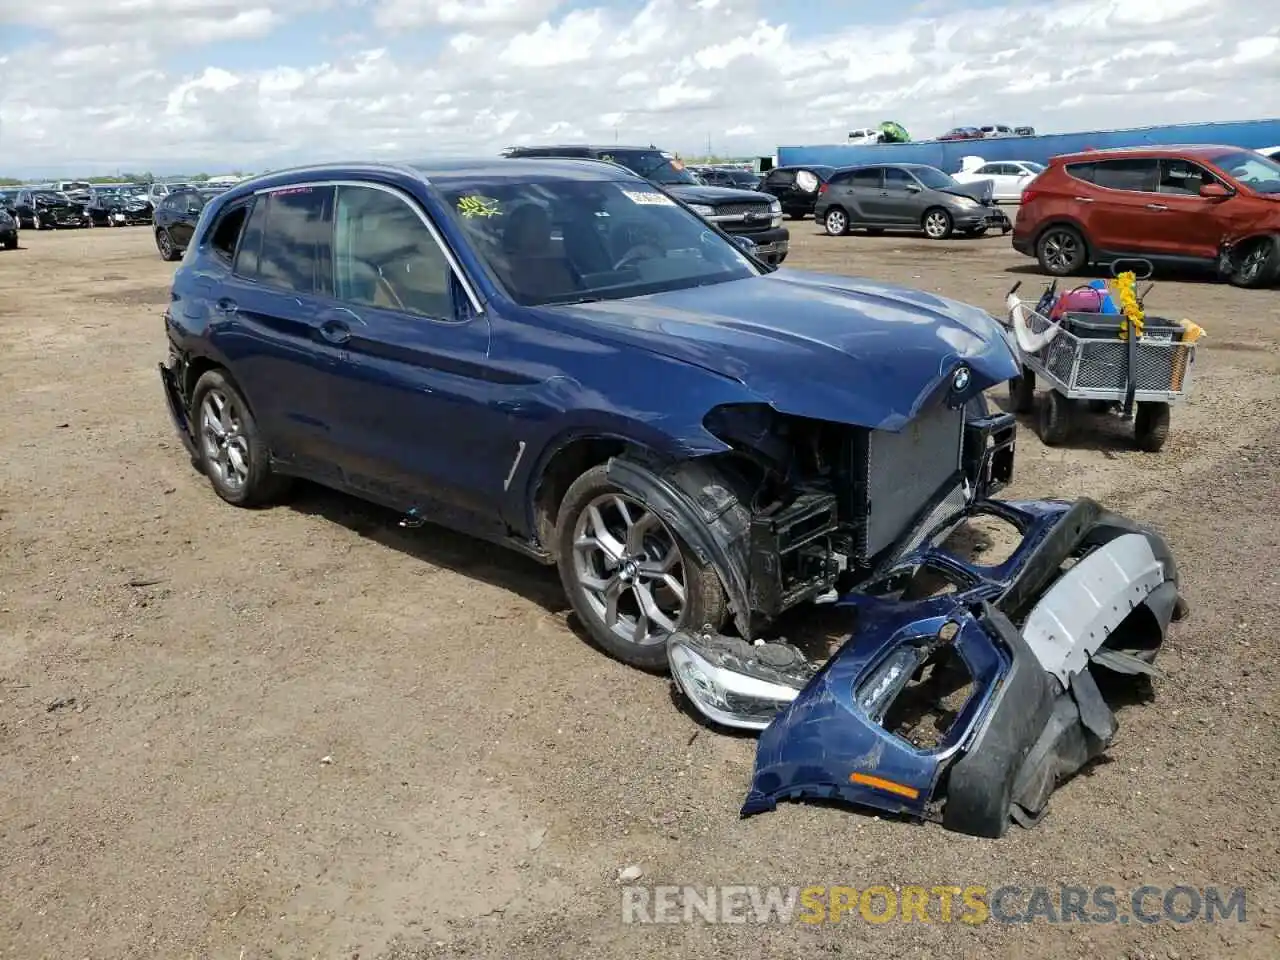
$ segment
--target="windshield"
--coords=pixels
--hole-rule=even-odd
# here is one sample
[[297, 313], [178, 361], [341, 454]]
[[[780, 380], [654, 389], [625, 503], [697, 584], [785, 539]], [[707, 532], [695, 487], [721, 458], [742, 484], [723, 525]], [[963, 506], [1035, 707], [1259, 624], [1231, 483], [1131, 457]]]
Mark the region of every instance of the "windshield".
[[33, 191], [33, 198], [38, 199], [61, 202], [67, 199], [64, 194], [50, 190]]
[[1216, 165], [1237, 181], [1258, 193], [1269, 194], [1280, 194], [1280, 164], [1253, 151], [1242, 150], [1217, 155], [1211, 158]]
[[664, 151], [652, 150], [619, 150], [600, 155], [600, 159], [613, 162], [626, 167], [640, 176], [660, 184], [697, 184], [698, 182], [675, 155]]
[[924, 187], [931, 189], [949, 189], [960, 185], [952, 177], [935, 168], [929, 167], [918, 167], [910, 170]]
[[728, 240], [659, 190], [627, 182], [548, 179], [529, 181], [470, 179], [439, 183], [444, 200], [474, 247], [517, 303], [531, 305], [611, 300], [723, 282], [759, 275], [759, 269]]
[[19, 192], [15, 190], [0, 190], [0, 202], [10, 203], [15, 201]]

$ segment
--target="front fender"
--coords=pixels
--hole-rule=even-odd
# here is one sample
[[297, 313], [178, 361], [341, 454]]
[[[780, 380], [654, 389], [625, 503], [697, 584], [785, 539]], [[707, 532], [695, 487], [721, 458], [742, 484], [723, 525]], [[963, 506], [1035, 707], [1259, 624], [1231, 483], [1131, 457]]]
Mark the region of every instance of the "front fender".
[[657, 512], [694, 552], [700, 562], [716, 570], [725, 589], [730, 610], [743, 635], [751, 637], [752, 609], [749, 585], [750, 515], [740, 504], [735, 493], [724, 486], [713, 470], [695, 460], [676, 464], [659, 474], [628, 459], [615, 457], [608, 462], [607, 475], [611, 482]]

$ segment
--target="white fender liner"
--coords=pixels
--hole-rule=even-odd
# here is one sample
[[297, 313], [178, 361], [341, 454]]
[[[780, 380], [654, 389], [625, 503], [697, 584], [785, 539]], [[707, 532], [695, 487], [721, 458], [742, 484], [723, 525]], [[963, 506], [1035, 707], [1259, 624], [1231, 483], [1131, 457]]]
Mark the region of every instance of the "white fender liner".
[[1147, 536], [1129, 532], [1096, 549], [1061, 576], [1037, 603], [1025, 621], [1022, 633], [1027, 643], [1045, 670], [1057, 678], [1064, 688], [1070, 687], [1070, 677], [1086, 668], [1090, 658], [1103, 644], [1111, 633], [1167, 579], [1164, 565], [1155, 555]]

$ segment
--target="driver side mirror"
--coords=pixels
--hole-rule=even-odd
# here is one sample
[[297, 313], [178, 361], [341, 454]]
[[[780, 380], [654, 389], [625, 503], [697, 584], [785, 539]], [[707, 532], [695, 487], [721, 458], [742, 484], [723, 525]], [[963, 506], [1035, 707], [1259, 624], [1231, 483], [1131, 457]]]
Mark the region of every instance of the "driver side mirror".
[[921, 186], [915, 183], [907, 183], [905, 186], [905, 190], [910, 193], [916, 193], [921, 192], [922, 189]]
[[1217, 200], [1222, 200], [1232, 196], [1234, 192], [1217, 182], [1211, 182], [1201, 186], [1199, 192], [1199, 196], [1206, 199]]
[[758, 249], [758, 247], [754, 240], [748, 237], [739, 235], [731, 236], [732, 242], [748, 255], [755, 256]]

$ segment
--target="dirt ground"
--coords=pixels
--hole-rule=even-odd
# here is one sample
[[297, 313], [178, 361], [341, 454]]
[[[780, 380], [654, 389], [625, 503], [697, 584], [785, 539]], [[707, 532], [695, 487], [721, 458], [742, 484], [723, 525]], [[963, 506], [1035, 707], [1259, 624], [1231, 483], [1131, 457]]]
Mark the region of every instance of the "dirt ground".
[[[795, 805], [739, 821], [755, 742], [701, 728], [674, 706], [668, 683], [607, 660], [571, 630], [554, 571], [432, 527], [404, 531], [385, 513], [313, 488], [275, 510], [240, 512], [222, 503], [192, 470], [166, 416], [155, 366], [165, 353], [161, 318], [173, 266], [160, 261], [147, 228], [22, 234], [22, 248], [0, 256], [0, 958], [112, 958], [723, 957], [1275, 957], [1280, 951], [1276, 775], [1280, 752], [1274, 629], [1280, 618], [1280, 295], [1196, 280], [1162, 282], [1147, 301], [1150, 312], [1194, 318], [1207, 329], [1192, 403], [1174, 412], [1174, 434], [1162, 455], [1139, 454], [1107, 423], [1068, 449], [1046, 450], [1023, 424], [1014, 496], [1093, 496], [1163, 529], [1181, 564], [1193, 616], [1175, 627], [1150, 704], [1125, 710], [1109, 759], [1061, 789], [1042, 824], [991, 842], [831, 807]], [[1247, 923], [908, 924], [624, 925], [617, 874], [632, 864], [650, 884], [1104, 885], [1214, 885], [1247, 888]], [[998, 310], [1012, 281], [1042, 282], [1003, 237], [936, 243], [915, 238], [819, 237], [810, 222], [793, 225], [793, 265], [903, 282]]]

